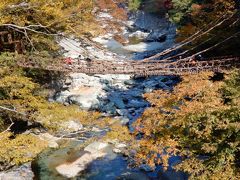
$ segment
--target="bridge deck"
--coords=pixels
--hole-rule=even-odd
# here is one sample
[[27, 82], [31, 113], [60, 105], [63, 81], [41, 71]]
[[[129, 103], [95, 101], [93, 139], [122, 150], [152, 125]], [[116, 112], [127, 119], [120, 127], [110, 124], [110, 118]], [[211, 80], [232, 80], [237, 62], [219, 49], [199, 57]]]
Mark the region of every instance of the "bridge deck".
[[145, 61], [145, 60], [134, 61], [134, 60], [119, 61], [99, 60], [93, 60], [89, 61], [83, 60], [75, 60], [70, 64], [65, 63], [63, 60], [57, 60], [51, 64], [43, 65], [39, 62], [35, 62], [28, 60], [24, 60], [18, 61], [18, 65], [22, 67], [33, 68], [39, 68], [52, 71], [69, 72], [74, 72], [90, 74], [127, 74], [141, 76], [164, 75], [181, 75], [188, 74], [197, 73], [201, 71], [219, 71], [227, 69], [234, 67], [240, 67], [240, 57], [219, 57], [212, 59], [206, 59], [202, 61], [195, 61], [189, 58], [183, 59], [176, 61], [149, 60]]

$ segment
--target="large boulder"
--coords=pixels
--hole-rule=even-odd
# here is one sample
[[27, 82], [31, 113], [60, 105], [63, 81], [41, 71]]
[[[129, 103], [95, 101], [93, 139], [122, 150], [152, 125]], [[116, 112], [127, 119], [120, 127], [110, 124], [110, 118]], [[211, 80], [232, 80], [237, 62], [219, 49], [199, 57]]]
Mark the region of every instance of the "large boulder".
[[19, 167], [17, 167], [11, 170], [4, 172], [0, 172], [0, 180], [32, 180], [34, 177], [34, 175], [31, 168], [31, 163], [27, 163], [25, 164], [24, 164]]
[[110, 146], [106, 143], [100, 142], [94, 142], [88, 145], [88, 146], [84, 148], [84, 151], [86, 151], [93, 154], [93, 153], [102, 152], [107, 148]]
[[97, 108], [99, 103], [98, 98], [99, 94], [103, 93], [102, 90], [103, 89], [99, 86], [93, 87], [81, 86], [83, 87], [74, 88], [76, 89], [71, 89], [70, 93], [68, 94], [67, 101], [70, 104], [76, 104], [80, 106], [83, 109], [89, 110], [90, 109], [95, 109]]
[[81, 172], [86, 169], [87, 165], [98, 158], [106, 156], [108, 154], [110, 147], [107, 143], [98, 142], [94, 142], [85, 147], [84, 149], [84, 153], [78, 158], [74, 161], [69, 163], [64, 163], [57, 166], [56, 169], [58, 173], [68, 178], [72, 178], [75, 177]]
[[42, 133], [38, 135], [38, 139], [39, 138], [43, 140], [48, 142], [48, 146], [51, 148], [58, 148], [59, 147], [58, 142], [59, 138], [56, 137], [48, 133]]

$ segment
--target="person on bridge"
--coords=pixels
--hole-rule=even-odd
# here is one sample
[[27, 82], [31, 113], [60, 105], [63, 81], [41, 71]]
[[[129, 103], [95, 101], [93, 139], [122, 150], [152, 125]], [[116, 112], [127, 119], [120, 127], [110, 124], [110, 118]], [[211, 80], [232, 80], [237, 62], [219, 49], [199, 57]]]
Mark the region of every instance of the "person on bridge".
[[72, 65], [73, 59], [70, 57], [68, 57], [64, 59], [64, 62], [68, 65]]
[[193, 55], [190, 59], [190, 61], [194, 66], [200, 59], [201, 61], [202, 56], [200, 55], [201, 56], [197, 55]]
[[198, 54], [200, 55], [195, 56], [195, 58], [197, 61], [201, 61], [203, 58], [201, 54]]
[[92, 59], [88, 57], [85, 59], [87, 62], [91, 62], [92, 60]]
[[81, 60], [85, 59], [84, 58], [80, 53], [77, 59], [78, 65], [82, 64], [81, 63]]

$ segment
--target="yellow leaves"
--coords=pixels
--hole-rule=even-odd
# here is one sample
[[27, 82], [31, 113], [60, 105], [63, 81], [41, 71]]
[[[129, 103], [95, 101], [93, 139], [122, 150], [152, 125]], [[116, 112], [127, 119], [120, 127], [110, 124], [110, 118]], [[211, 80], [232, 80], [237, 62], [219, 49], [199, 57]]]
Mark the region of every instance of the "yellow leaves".
[[[0, 93], [2, 96], [0, 99], [0, 103], [1, 105], [16, 109], [16, 111], [28, 114], [28, 113], [36, 111], [40, 106], [41, 108], [44, 99], [36, 95], [36, 96], [33, 95], [35, 91], [40, 86], [37, 84], [32, 82], [30, 78], [24, 77], [20, 75], [16, 76], [18, 75], [13, 74], [11, 77], [11, 75], [7, 75], [1, 78], [0, 79]], [[11, 114], [14, 118], [16, 114]]]
[[[34, 46], [38, 51], [42, 50], [39, 46], [45, 49], [49, 47], [54, 50], [53, 46], [49, 40], [49, 45], [45, 43], [48, 38], [56, 44], [57, 44], [55, 40], [51, 36], [47, 36], [44, 34], [52, 34], [61, 32], [70, 33], [76, 35], [81, 35], [90, 31], [98, 31], [99, 29], [96, 24], [92, 12], [95, 3], [91, 0], [86, 1], [84, 0], [61, 0], [63, 1], [53, 0], [49, 1], [47, 0], [43, 0], [39, 1], [35, 0], [22, 1], [14, 0], [6, 0], [2, 5], [1, 1], [0, 10], [0, 24], [14, 24], [22, 27], [31, 26], [32, 32], [28, 28], [26, 32], [28, 36], [27, 39], [29, 38], [32, 39], [32, 35], [37, 34], [32, 42]], [[28, 50], [30, 45], [26, 43]]]
[[78, 106], [65, 106], [61, 104], [55, 103], [50, 104], [46, 102], [44, 103], [45, 107], [38, 108], [37, 114], [36, 112], [35, 115], [35, 120], [43, 124], [43, 126], [48, 128], [49, 130], [54, 131], [64, 130], [65, 127], [64, 122], [71, 121], [77, 121], [86, 126], [90, 125], [103, 126], [108, 124], [109, 120], [106, 118], [101, 118], [101, 114], [97, 112], [89, 112], [81, 110]]
[[127, 127], [120, 124], [113, 124], [111, 127], [111, 131], [110, 131], [106, 134], [105, 139], [115, 140], [119, 140], [118, 141], [126, 143], [127, 142], [132, 142], [135, 137], [131, 135], [129, 129]]
[[187, 96], [191, 97], [197, 94], [199, 94], [204, 91], [208, 88], [208, 89], [210, 88], [214, 90], [213, 87], [214, 89], [213, 83], [209, 81], [209, 79], [212, 74], [213, 73], [208, 72], [204, 72], [196, 75], [192, 75], [184, 76], [182, 81], [183, 82], [176, 86], [176, 87], [174, 90], [174, 92], [178, 94], [180, 96]]
[[23, 98], [26, 96], [27, 96], [33, 92], [38, 86], [38, 85], [32, 82], [29, 78], [14, 75], [12, 76], [6, 76], [2, 78], [0, 78], [0, 89], [5, 92], [8, 96], [9, 99], [19, 98]]
[[204, 166], [203, 161], [196, 158], [190, 158], [192, 159], [187, 159], [182, 162], [183, 163], [176, 165], [178, 166], [175, 166], [176, 169], [182, 171], [186, 172], [190, 174], [192, 174], [193, 177], [198, 177], [199, 173], [200, 173], [204, 170]]
[[204, 143], [202, 146], [202, 148], [201, 148], [204, 152], [209, 153], [213, 153], [217, 151], [217, 144], [208, 143]]
[[[38, 91], [36, 91], [40, 89], [39, 85], [31, 81], [31, 79], [20, 75], [9, 75], [7, 74], [0, 78], [0, 105], [8, 107], [22, 113], [27, 114], [29, 120], [37, 121], [47, 128], [52, 131], [58, 131], [65, 128], [64, 122], [69, 121], [77, 121], [86, 126], [91, 125], [95, 125], [101, 127], [105, 127], [111, 123], [111, 120], [108, 118], [103, 118], [99, 112], [89, 112], [81, 110], [76, 106], [65, 106], [61, 104], [55, 103], [49, 103], [45, 98], [40, 96]], [[15, 119], [27, 118], [25, 117], [20, 117], [19, 114], [7, 112], [3, 113]]]
[[31, 135], [18, 135], [14, 138], [9, 138], [13, 135], [10, 133], [1, 133], [0, 136], [1, 143], [0, 150], [0, 163], [3, 164], [7, 163], [13, 165], [18, 165], [29, 161], [33, 159], [39, 153], [44, 149], [47, 147], [47, 142], [41, 140]]

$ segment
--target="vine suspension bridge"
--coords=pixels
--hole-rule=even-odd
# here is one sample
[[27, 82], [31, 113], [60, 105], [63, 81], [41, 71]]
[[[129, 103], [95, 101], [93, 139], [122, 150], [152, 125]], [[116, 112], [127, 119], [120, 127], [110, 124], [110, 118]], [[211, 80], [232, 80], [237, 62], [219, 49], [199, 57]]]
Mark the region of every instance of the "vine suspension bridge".
[[22, 67], [29, 68], [43, 69], [52, 71], [67, 72], [73, 72], [89, 74], [128, 74], [138, 76], [144, 76], [167, 75], [179, 75], [192, 74], [197, 73], [203, 71], [213, 71], [217, 72], [231, 68], [235, 67], [238, 68], [240, 67], [240, 57], [217, 57], [219, 58], [208, 59], [197, 61], [191, 58], [188, 58], [170, 62], [171, 61], [157, 60], [138, 60], [140, 61], [132, 60], [113, 61], [105, 60], [93, 60], [89, 61], [83, 60], [76, 60], [69, 63], [64, 62], [64, 60], [57, 60], [52, 64], [43, 65], [39, 63], [28, 60], [24, 61], [18, 61], [18, 65]]
[[[98, 60], [92, 59], [87, 60], [73, 59], [69, 62], [61, 58], [52, 60], [51, 62], [44, 63], [38, 60], [34, 60], [30, 58], [19, 58], [17, 61], [17, 65], [24, 68], [41, 69], [52, 71], [65, 72], [73, 72], [89, 74], [128, 74], [136, 76], [144, 76], [167, 75], [181, 75], [197, 73], [201, 71], [213, 71], [218, 72], [227, 69], [235, 67], [236, 68], [240, 68], [240, 57], [227, 56], [223, 57], [219, 57], [208, 59], [195, 60], [196, 54], [194, 55], [183, 58], [179, 55], [174, 56], [161, 60], [157, 60], [165, 55], [170, 53], [180, 48], [189, 42], [184, 43], [179, 45], [168, 49], [151, 57], [141, 60]], [[17, 32], [13, 30], [9, 31], [3, 30], [5, 31], [0, 31], [0, 51], [14, 51], [20, 54], [24, 52], [25, 48], [21, 38]], [[232, 36], [221, 42], [224, 42], [235, 36]], [[193, 39], [198, 38], [199, 34], [195, 37], [193, 34]], [[209, 48], [203, 52], [205, 52], [211, 48]], [[201, 52], [197, 53], [198, 56]]]

